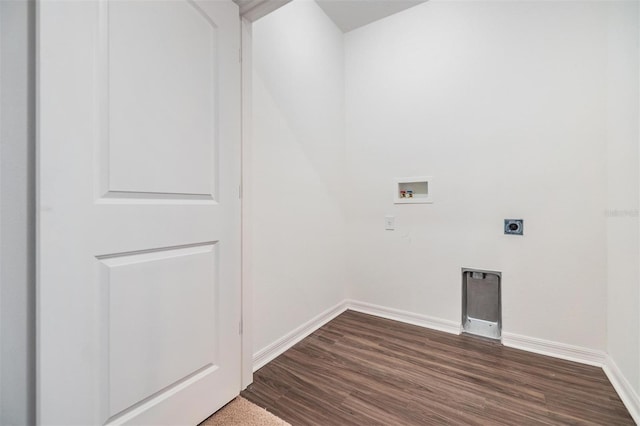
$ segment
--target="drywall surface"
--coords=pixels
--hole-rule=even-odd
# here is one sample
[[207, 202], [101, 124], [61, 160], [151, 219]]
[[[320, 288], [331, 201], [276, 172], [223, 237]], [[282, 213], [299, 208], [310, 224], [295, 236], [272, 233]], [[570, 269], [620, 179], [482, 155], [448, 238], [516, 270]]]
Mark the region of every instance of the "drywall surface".
[[34, 2], [20, 1], [0, 1], [0, 244], [0, 425], [35, 425], [35, 331], [34, 327], [35, 307], [34, 246], [34, 143], [33, 115], [34, 111], [33, 58]]
[[608, 341], [607, 350], [631, 385], [640, 393], [640, 374], [638, 362], [640, 358], [640, 301], [639, 252], [638, 248], [639, 222], [638, 125], [640, 93], [638, 89], [639, 66], [638, 61], [638, 2], [609, 2], [608, 7], [608, 24], [607, 97], [607, 150], [608, 192], [606, 217], [607, 223]]
[[251, 208], [247, 215], [251, 231], [250, 274], [253, 286], [254, 354], [265, 347], [344, 299], [346, 284], [346, 261], [344, 245], [345, 221], [341, 192], [344, 185], [344, 106], [343, 38], [341, 32], [313, 1], [294, 1], [253, 24], [253, 121], [249, 163], [250, 175]]
[[[349, 175], [348, 217], [350, 298], [452, 321], [461, 321], [461, 267], [500, 271], [502, 275], [503, 331], [598, 350], [606, 349], [606, 263], [607, 223], [605, 215], [607, 181], [606, 160], [607, 2], [448, 2], [432, 1], [345, 34], [347, 168]], [[434, 204], [392, 204], [394, 177], [432, 175]], [[524, 219], [524, 236], [507, 236], [502, 233], [504, 218]], [[384, 215], [396, 216], [396, 231], [384, 230]]]

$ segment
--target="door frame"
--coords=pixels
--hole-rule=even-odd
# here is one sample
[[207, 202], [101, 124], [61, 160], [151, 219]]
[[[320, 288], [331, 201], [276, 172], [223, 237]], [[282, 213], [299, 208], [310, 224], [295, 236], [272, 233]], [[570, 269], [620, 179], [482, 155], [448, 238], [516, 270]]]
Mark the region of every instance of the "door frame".
[[250, 166], [252, 133], [252, 22], [240, 16], [241, 38], [240, 42], [241, 80], [241, 184], [240, 192], [241, 196], [241, 328], [241, 389], [246, 389], [253, 381], [253, 283], [250, 269], [252, 249], [251, 239], [252, 233], [250, 217], [252, 210], [252, 171]]
[[252, 144], [252, 130], [253, 126], [252, 115], [253, 106], [252, 99], [252, 71], [253, 65], [252, 28], [253, 22], [273, 12], [291, 2], [293, 0], [253, 0], [239, 7], [241, 35], [240, 43], [241, 47], [240, 57], [241, 65], [241, 101], [242, 105], [241, 120], [241, 220], [241, 244], [242, 248], [241, 261], [241, 282], [242, 304], [241, 310], [242, 324], [242, 363], [242, 380], [241, 389], [244, 389], [253, 382], [254, 361], [253, 357], [253, 278], [250, 266], [252, 262], [252, 236], [251, 217], [253, 209], [253, 201], [252, 186], [253, 172], [251, 168]]

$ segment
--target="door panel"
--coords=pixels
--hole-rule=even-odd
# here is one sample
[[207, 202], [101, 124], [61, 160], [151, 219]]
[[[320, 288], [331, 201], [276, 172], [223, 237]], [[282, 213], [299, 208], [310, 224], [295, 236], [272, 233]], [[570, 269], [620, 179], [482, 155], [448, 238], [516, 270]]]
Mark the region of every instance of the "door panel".
[[216, 172], [214, 152], [217, 144], [216, 131], [218, 125], [216, 112], [218, 37], [216, 24], [197, 4], [186, 1], [167, 1], [145, 2], [117, 1], [108, 4], [102, 12], [107, 21], [102, 34], [108, 47], [103, 53], [108, 55], [104, 84], [108, 103], [105, 147], [108, 153], [109, 191], [118, 191], [181, 194], [212, 194]]
[[196, 424], [237, 395], [240, 389], [240, 203], [239, 199], [240, 155], [239, 21], [237, 7], [231, 0], [195, 1], [44, 1], [38, 2], [38, 422], [42, 424]]
[[107, 257], [101, 260], [103, 284], [108, 293], [102, 302], [109, 304], [104, 310], [109, 316], [103, 320], [108, 324], [109, 353], [105, 354], [109, 360], [109, 417], [113, 416], [196, 372], [206, 369], [217, 369], [216, 344], [216, 244], [207, 244], [188, 248], [175, 248], [147, 253]]

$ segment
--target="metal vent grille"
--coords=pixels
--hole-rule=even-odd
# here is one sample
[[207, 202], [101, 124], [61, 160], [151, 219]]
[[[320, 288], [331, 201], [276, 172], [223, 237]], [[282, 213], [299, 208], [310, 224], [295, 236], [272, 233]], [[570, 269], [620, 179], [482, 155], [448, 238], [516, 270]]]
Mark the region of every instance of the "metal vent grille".
[[501, 274], [497, 272], [467, 269], [463, 269], [462, 290], [462, 319], [463, 331], [467, 333], [495, 339], [501, 339]]

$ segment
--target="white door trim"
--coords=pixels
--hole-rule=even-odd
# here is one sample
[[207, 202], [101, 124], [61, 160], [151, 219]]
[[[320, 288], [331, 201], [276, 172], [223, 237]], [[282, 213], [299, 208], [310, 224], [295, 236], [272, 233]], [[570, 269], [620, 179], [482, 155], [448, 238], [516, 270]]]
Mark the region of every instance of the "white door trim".
[[241, 227], [242, 239], [241, 243], [242, 249], [241, 257], [242, 269], [241, 274], [242, 310], [242, 358], [241, 389], [244, 389], [253, 382], [253, 306], [252, 300], [253, 294], [253, 283], [251, 275], [251, 255], [252, 251], [251, 238], [252, 233], [250, 216], [252, 211], [251, 168], [252, 113], [252, 23], [245, 18], [241, 18], [241, 76], [242, 102], [241, 168], [242, 172], [241, 187]]

